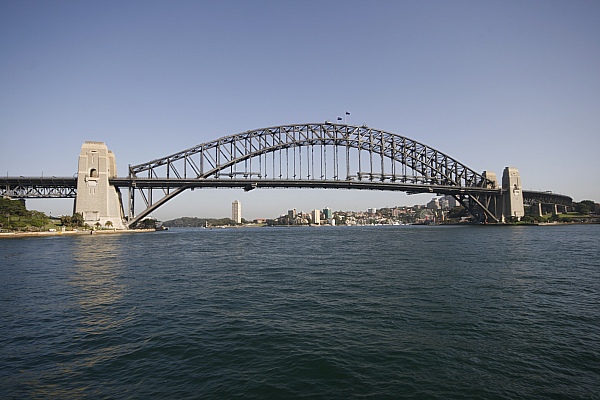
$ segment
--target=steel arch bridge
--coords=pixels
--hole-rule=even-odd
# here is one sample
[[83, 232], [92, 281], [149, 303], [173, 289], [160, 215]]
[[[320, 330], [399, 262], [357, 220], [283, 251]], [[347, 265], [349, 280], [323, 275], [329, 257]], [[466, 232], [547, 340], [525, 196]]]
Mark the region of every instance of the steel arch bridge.
[[[174, 197], [188, 189], [204, 187], [240, 187], [248, 191], [258, 187], [269, 188], [335, 188], [404, 191], [410, 193], [432, 193], [452, 195], [480, 221], [488, 220], [498, 222], [495, 211], [501, 190], [496, 183], [444, 153], [412, 139], [393, 133], [368, 127], [325, 122], [276, 126], [248, 131], [219, 138], [171, 155], [138, 165], [129, 165], [129, 177], [110, 179], [112, 186], [129, 189], [129, 225], [134, 226], [142, 219]], [[136, 194], [140, 195], [145, 209], [136, 215]]]

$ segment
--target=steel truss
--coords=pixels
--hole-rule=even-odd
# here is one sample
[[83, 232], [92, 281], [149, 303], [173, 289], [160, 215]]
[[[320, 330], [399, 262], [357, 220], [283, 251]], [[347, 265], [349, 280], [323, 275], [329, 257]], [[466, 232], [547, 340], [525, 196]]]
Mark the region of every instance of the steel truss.
[[[482, 175], [438, 150], [403, 136], [365, 126], [326, 123], [275, 126], [223, 137], [159, 159], [129, 167], [129, 224], [133, 225], [169, 200], [187, 189], [206, 186], [217, 187], [243, 187], [250, 190], [256, 187], [344, 187], [407, 191], [411, 193], [433, 192], [453, 195], [482, 222], [487, 219], [498, 220], [488, 206], [500, 193], [500, 189]], [[140, 195], [146, 208], [135, 217], [135, 193]], [[155, 202], [154, 190], [162, 191], [161, 197]]]
[[573, 207], [573, 201], [571, 197], [564, 195], [550, 192], [530, 191], [524, 191], [523, 194], [524, 200], [524, 204], [529, 205], [540, 204], [538, 203], [547, 204], [554, 204], [569, 207]]
[[76, 198], [76, 178], [66, 177], [51, 177], [45, 178], [41, 177], [8, 177], [4, 178], [0, 178], [0, 196], [4, 196], [12, 198]]

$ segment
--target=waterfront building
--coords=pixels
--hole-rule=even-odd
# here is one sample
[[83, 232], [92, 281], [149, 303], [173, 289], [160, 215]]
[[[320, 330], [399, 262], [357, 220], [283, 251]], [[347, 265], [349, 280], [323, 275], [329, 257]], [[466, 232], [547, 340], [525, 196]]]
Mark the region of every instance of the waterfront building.
[[332, 210], [328, 207], [324, 209], [323, 210], [324, 219], [331, 220], [333, 216]]
[[241, 203], [239, 200], [235, 200], [232, 204], [232, 219], [235, 223], [240, 224], [241, 224], [242, 214]]
[[394, 217], [398, 217], [407, 213], [406, 209], [402, 208], [396, 208], [392, 210], [392, 216]]
[[445, 199], [448, 203], [448, 208], [451, 209], [456, 207], [460, 205], [456, 199], [452, 196], [451, 195], [448, 195], [444, 196], [444, 201]]
[[443, 197], [438, 200], [439, 202], [440, 209], [444, 210], [448, 210], [449, 208], [449, 204], [448, 200], [444, 197]]
[[433, 198], [430, 202], [427, 203], [426, 208], [436, 210], [440, 208], [440, 206], [439, 202], [437, 198]]
[[311, 218], [312, 216], [312, 222], [315, 224], [319, 225], [320, 223], [320, 217], [321, 211], [317, 209], [315, 209], [312, 213]]
[[375, 213], [376, 215], [377, 209], [378, 208], [370, 208], [367, 210], [368, 214], [374, 215]]

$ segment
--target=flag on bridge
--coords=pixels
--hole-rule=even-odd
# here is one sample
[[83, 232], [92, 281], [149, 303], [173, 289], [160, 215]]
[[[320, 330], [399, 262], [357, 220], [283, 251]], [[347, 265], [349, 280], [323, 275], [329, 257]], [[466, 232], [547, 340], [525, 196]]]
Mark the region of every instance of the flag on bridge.
[[346, 111], [345, 113], [346, 115], [350, 115], [350, 112]]
[[338, 122], [339, 121], [342, 121], [342, 117], [337, 117]]

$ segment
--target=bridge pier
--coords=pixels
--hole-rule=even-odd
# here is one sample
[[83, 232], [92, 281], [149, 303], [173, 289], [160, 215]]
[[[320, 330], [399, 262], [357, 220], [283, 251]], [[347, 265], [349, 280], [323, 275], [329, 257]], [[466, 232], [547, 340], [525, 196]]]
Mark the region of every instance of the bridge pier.
[[[472, 214], [482, 222], [507, 222], [511, 219], [515, 218], [519, 220], [525, 215], [524, 208], [524, 202], [520, 175], [517, 169], [513, 167], [506, 167], [503, 172], [502, 183], [502, 188], [500, 194], [486, 195], [470, 195], [475, 196], [478, 204], [467, 204], [467, 207]], [[481, 174], [488, 182], [487, 187], [491, 189], [500, 187], [496, 174], [491, 171], [485, 171]]]
[[542, 203], [540, 202], [537, 203], [536, 211], [536, 215], [538, 216], [542, 216], [543, 214]]
[[502, 193], [503, 215], [502, 221], [505, 222], [510, 219], [515, 217], [518, 222], [525, 214], [524, 211], [524, 204], [521, 180], [520, 175], [517, 168], [511, 167], [506, 167], [503, 172], [502, 185]]
[[550, 192], [549, 190], [544, 192], [524, 192], [524, 197], [525, 205], [529, 207], [528, 212], [534, 215], [542, 216], [546, 214], [555, 214], [566, 213], [572, 205], [572, 198], [562, 195]]
[[123, 211], [120, 193], [116, 188], [109, 183], [109, 179], [117, 177], [116, 161], [114, 155], [103, 142], [86, 141], [82, 146], [79, 157], [77, 185], [77, 192], [75, 204], [75, 212], [82, 214], [85, 223], [92, 227], [96, 226], [109, 227], [117, 229], [126, 229], [123, 219]]

